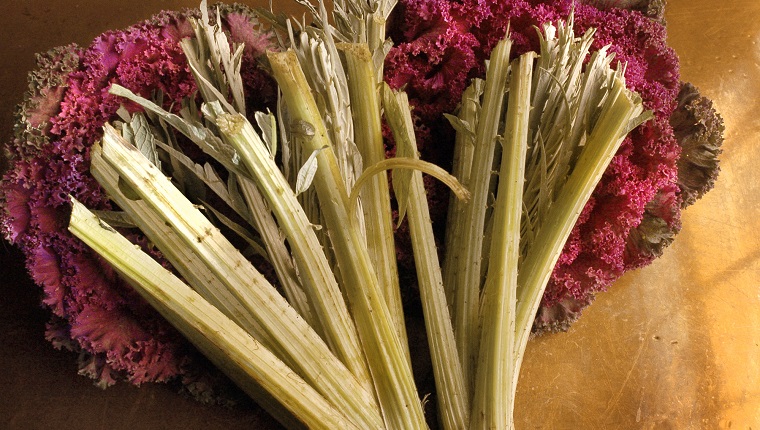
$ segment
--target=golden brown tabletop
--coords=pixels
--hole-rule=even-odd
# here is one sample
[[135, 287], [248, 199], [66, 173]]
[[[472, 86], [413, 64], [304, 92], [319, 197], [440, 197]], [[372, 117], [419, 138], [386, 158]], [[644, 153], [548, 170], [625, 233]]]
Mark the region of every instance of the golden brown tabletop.
[[[517, 429], [737, 429], [760, 428], [760, 172], [760, 3], [756, 0], [669, 0], [666, 15], [670, 45], [680, 54], [682, 79], [694, 83], [724, 116], [726, 128], [721, 174], [714, 190], [682, 213], [683, 229], [664, 256], [646, 268], [627, 274], [599, 297], [568, 333], [540, 337], [529, 344], [519, 385], [516, 421]], [[254, 408], [228, 409], [200, 405], [159, 384], [137, 388], [121, 383], [106, 390], [97, 389], [87, 378], [76, 375], [76, 362], [71, 353], [56, 351], [42, 338], [47, 314], [38, 306], [37, 293], [29, 281], [18, 253], [3, 241], [0, 251], [0, 384], [0, 429], [239, 429], [278, 428], [266, 415]], [[13, 106], [22, 99], [27, 71], [34, 66], [34, 53], [73, 41], [85, 45], [104, 30], [128, 26], [160, 10], [197, 6], [197, 2], [181, 0], [105, 3], [101, 1], [53, 2], [22, 0], [0, 13], [0, 137], [5, 141], [10, 137]], [[290, 1], [275, 1], [276, 9], [293, 10]]]

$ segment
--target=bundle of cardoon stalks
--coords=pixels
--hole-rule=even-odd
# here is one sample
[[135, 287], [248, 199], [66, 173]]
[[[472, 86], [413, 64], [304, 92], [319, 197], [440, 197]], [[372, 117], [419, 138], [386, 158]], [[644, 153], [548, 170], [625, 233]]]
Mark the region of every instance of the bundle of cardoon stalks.
[[[146, 89], [129, 81], [109, 82], [101, 100], [115, 113], [103, 116], [102, 138], [91, 144], [63, 139], [86, 155], [87, 163], [67, 163], [96, 181], [101, 193], [94, 197], [73, 186], [52, 197], [67, 201], [51, 227], [40, 223], [42, 209], [16, 203], [30, 196], [20, 179], [34, 177], [34, 165], [20, 160], [5, 181], [5, 228], [8, 237], [32, 250], [30, 262], [48, 258], [66, 268], [60, 245], [72, 243], [70, 266], [79, 280], [89, 276], [127, 284], [244, 391], [288, 428], [416, 429], [436, 423], [445, 429], [513, 428], [513, 408], [520, 367], [540, 306], [547, 325], [559, 324], [556, 308], [569, 302], [545, 297], [547, 285], [558, 280], [557, 265], [582, 244], [577, 225], [589, 220], [592, 196], [605, 175], [619, 174], [621, 146], [635, 130], [674, 130], [661, 125], [647, 127], [675, 109], [676, 97], [648, 107], [626, 81], [627, 64], [617, 60], [609, 47], [595, 43], [596, 28], [577, 26], [572, 8], [560, 20], [539, 22], [532, 36], [504, 27], [460, 92], [455, 108], [429, 124], [428, 130], [443, 120], [454, 136], [446, 169], [419, 155], [428, 135], [421, 120], [436, 110], [411, 77], [409, 88], [392, 85], [404, 68], [397, 65], [408, 52], [394, 51], [386, 33], [390, 17], [413, 16], [417, 2], [404, 2], [404, 10], [393, 16], [394, 1], [335, 0], [332, 12], [323, 4], [303, 3], [313, 15], [311, 25], [265, 12], [225, 6], [163, 17], [162, 26], [175, 28], [176, 52], [186, 61], [184, 87]], [[136, 349], [155, 350], [164, 345], [147, 333], [120, 350], [118, 338], [89, 325], [109, 295], [75, 294], [76, 300], [58, 300], [49, 277], [40, 272], [35, 278], [43, 284], [60, 323], [51, 325], [50, 338], [62, 344], [79, 335], [92, 350], [113, 348], [104, 365], [94, 356], [85, 368], [107, 384], [119, 370], [135, 381], [169, 379], [173, 364], [150, 365]], [[403, 304], [404, 255], [412, 258], [434, 376], [438, 417], [426, 417], [412, 371]], [[635, 261], [650, 260], [678, 223], [652, 208], [667, 207], [668, 184], [660, 184], [642, 205], [637, 224], [625, 231], [652, 244]], [[16, 133], [28, 142], [38, 140], [37, 149], [17, 149], [17, 158], [39, 156], [50, 132], [61, 132], [65, 123], [50, 117]], [[261, 82], [272, 76], [271, 109], [260, 110], [250, 83], [254, 69]], [[710, 161], [719, 151], [702, 129], [681, 135], [692, 139]], [[430, 194], [446, 186], [445, 229], [433, 222], [443, 212]], [[433, 1], [426, 13], [451, 17], [465, 10]], [[61, 51], [49, 57], [49, 71], [60, 71], [69, 57]], [[710, 108], [688, 110], [684, 122], [702, 113], [721, 125]], [[49, 80], [34, 105], [63, 85]], [[695, 198], [708, 188], [701, 183], [679, 191]], [[58, 240], [63, 225], [80, 241]], [[483, 15], [477, 31], [498, 28]], [[716, 165], [694, 169], [712, 179]], [[536, 37], [536, 51], [525, 49], [526, 37]], [[61, 114], [78, 104], [62, 98]], [[636, 19], [656, 23], [637, 11]], [[256, 56], [245, 43], [256, 43]]]

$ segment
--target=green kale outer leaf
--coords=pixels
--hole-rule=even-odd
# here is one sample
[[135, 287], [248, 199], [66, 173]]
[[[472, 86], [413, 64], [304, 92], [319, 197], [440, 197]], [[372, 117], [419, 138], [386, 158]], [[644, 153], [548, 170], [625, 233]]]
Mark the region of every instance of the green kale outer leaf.
[[686, 207], [692, 204], [713, 188], [716, 179], [720, 170], [718, 158], [722, 151], [724, 126], [722, 117], [714, 108], [711, 100], [701, 95], [696, 87], [689, 83], [683, 83], [678, 96], [678, 107], [671, 116], [670, 120], [675, 136], [682, 148], [681, 156], [678, 161], [678, 185], [681, 191], [682, 207]]

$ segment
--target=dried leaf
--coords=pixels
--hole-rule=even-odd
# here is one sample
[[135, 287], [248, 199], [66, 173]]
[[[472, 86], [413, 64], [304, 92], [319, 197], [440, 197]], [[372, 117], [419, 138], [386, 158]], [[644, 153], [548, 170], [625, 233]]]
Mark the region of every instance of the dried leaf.
[[318, 164], [317, 155], [322, 151], [328, 148], [327, 146], [323, 146], [323, 147], [312, 152], [304, 164], [299, 171], [297, 177], [295, 190], [296, 196], [307, 190], [311, 185], [317, 172]]
[[[117, 84], [112, 84], [108, 92], [112, 94], [124, 97], [138, 104], [147, 110], [153, 113], [183, 134], [196, 144], [206, 153], [213, 157], [222, 164], [230, 171], [243, 176], [250, 177], [248, 173], [239, 163], [239, 157], [233, 148], [226, 144], [190, 114], [193, 104], [187, 103], [180, 116], [168, 112], [154, 103], [133, 93], [129, 90]], [[209, 107], [214, 105], [210, 102]]]
[[272, 158], [274, 158], [277, 152], [277, 124], [276, 117], [270, 112], [265, 113], [258, 111], [254, 115], [258, 126], [262, 132], [261, 134], [263, 140], [270, 152]]
[[472, 142], [475, 140], [476, 135], [472, 125], [456, 116], [450, 114], [444, 113], [444, 117], [446, 118], [457, 133], [464, 134], [469, 141]]
[[129, 123], [124, 125], [122, 133], [125, 138], [136, 146], [141, 153], [157, 167], [161, 170], [161, 164], [157, 149], [157, 140], [144, 114], [138, 112], [133, 115]]
[[237, 223], [213, 207], [213, 206], [206, 202], [202, 202], [204, 207], [208, 212], [213, 214], [219, 221], [222, 224], [242, 239], [253, 249], [254, 253], [268, 260], [268, 255], [264, 247], [250, 231], [243, 226]]
[[201, 165], [194, 162], [191, 158], [179, 151], [159, 141], [158, 146], [164, 151], [166, 151], [171, 158], [176, 161], [204, 183], [212, 191], [240, 216], [247, 220], [249, 219], [249, 214], [247, 208], [241, 199], [235, 199], [228, 190], [227, 186], [210, 164]]
[[290, 132], [297, 137], [311, 139], [315, 134], [315, 129], [313, 125], [305, 121], [301, 120], [297, 120], [291, 123]]
[[[408, 99], [406, 93], [393, 91], [388, 85], [384, 83], [382, 89], [383, 106], [385, 111], [385, 115], [389, 123], [397, 125], [393, 129], [396, 142], [396, 158], [418, 158], [414, 133], [409, 110]], [[412, 171], [405, 169], [395, 169], [391, 173], [393, 188], [398, 204], [398, 226], [403, 220], [407, 212], [412, 176]]]
[[116, 228], [136, 228], [136, 225], [132, 219], [127, 213], [122, 211], [100, 210], [91, 210], [100, 219], [109, 225]]

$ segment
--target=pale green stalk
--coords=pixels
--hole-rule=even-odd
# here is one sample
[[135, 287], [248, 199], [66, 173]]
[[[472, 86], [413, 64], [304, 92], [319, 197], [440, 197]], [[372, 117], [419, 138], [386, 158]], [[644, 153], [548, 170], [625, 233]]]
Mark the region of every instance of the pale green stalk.
[[[408, 200], [408, 220], [420, 294], [430, 350], [436, 387], [440, 420], [443, 430], [456, 430], [465, 429], [469, 420], [468, 393], [458, 355], [445, 292], [423, 179], [421, 171], [412, 171], [411, 183], [408, 187], [409, 195], [397, 197]], [[406, 93], [393, 91], [387, 84], [383, 84], [383, 102], [386, 118], [393, 133], [398, 155], [405, 155], [418, 160], [416, 143], [409, 104]]]
[[238, 114], [221, 114], [215, 120], [223, 139], [233, 146], [244, 164], [256, 180], [259, 189], [277, 218], [279, 226], [285, 234], [298, 269], [299, 275], [311, 300], [311, 305], [325, 333], [327, 343], [334, 352], [348, 367], [366, 389], [371, 391], [371, 378], [362, 354], [357, 332], [335, 278], [312, 226], [288, 183], [270, 156], [263, 142], [246, 118]]
[[512, 64], [509, 98], [506, 116], [498, 188], [493, 218], [493, 231], [489, 253], [488, 270], [483, 292], [481, 342], [477, 369], [470, 429], [514, 429], [512, 416], [514, 397], [511, 389], [514, 376], [513, 355], [515, 332], [515, 315], [522, 207], [522, 200], [525, 172], [525, 164], [529, 135], [529, 123], [532, 70], [535, 53], [531, 52], [522, 56]]
[[[205, 112], [211, 120], [225, 119], [221, 121], [228, 125], [226, 129], [229, 142], [224, 142], [201, 125], [189, 122], [164, 111], [160, 107], [114, 84], [109, 92], [128, 98], [164, 119], [225, 165], [230, 171], [239, 171], [246, 175], [253, 174], [256, 178], [260, 190], [265, 196], [290, 244], [304, 289], [310, 300], [312, 309], [319, 320], [328, 344], [352, 372], [367, 391], [371, 391], [370, 375], [362, 355], [357, 334], [336, 280], [310, 222], [295, 198], [292, 190], [276, 165], [264, 143], [248, 121], [239, 114], [229, 114], [214, 112], [214, 104], [206, 104]], [[243, 163], [234, 163], [235, 157], [240, 157]], [[247, 167], [251, 172], [241, 171], [241, 167]]]
[[269, 334], [276, 344], [274, 348], [284, 354], [299, 374], [316, 388], [337, 407], [350, 416], [364, 428], [381, 428], [382, 424], [373, 396], [356, 380], [354, 376], [332, 353], [324, 342], [275, 289], [205, 217], [171, 183], [168, 179], [135, 148], [124, 141], [113, 128], [107, 125], [104, 133], [102, 154], [105, 161], [119, 173], [120, 179], [155, 211], [159, 213], [188, 247], [201, 259], [214, 274]]
[[475, 364], [478, 351], [479, 331], [480, 288], [482, 284], [481, 273], [485, 218], [488, 202], [494, 154], [509, 68], [510, 39], [504, 39], [498, 43], [492, 52], [487, 72], [481, 113], [477, 127], [469, 187], [472, 197], [464, 215], [463, 243], [459, 250], [461, 254], [458, 260], [457, 280], [455, 285], [454, 326], [462, 367], [469, 390], [473, 390]]
[[92, 148], [90, 154], [91, 161], [90, 172], [107, 193], [109, 197], [126, 213], [135, 224], [162, 253], [177, 271], [199, 294], [254, 337], [276, 353], [276, 343], [236, 297], [230, 293], [223, 283], [208, 267], [181, 239], [171, 228], [164, 223], [161, 216], [150, 208], [142, 199], [133, 200], [125, 195], [119, 187], [118, 173], [103, 159], [101, 146], [96, 144]]
[[[331, 149], [347, 193], [354, 187], [355, 180], [363, 169], [363, 161], [354, 139], [354, 124], [347, 73], [336, 45], [336, 41], [344, 40], [344, 36], [330, 24], [327, 9], [323, 1], [318, 0], [316, 5], [308, 5], [314, 20], [318, 25], [303, 26], [299, 34], [293, 34], [290, 21], [287, 22], [291, 45], [302, 67], [302, 71], [315, 100], [319, 105], [319, 113], [324, 124], [327, 138], [332, 142]], [[309, 122], [294, 120], [287, 124], [290, 134], [295, 136], [291, 143], [299, 148], [288, 150], [295, 154], [300, 153], [300, 162], [296, 156], [293, 161], [301, 164], [314, 150], [305, 150], [309, 145], [301, 145], [301, 139], [311, 139], [313, 128]], [[326, 223], [314, 189], [308, 188], [299, 198], [313, 223], [321, 225]], [[341, 270], [334, 255], [327, 232], [323, 229], [318, 234], [328, 252], [335, 276], [342, 280]], [[355, 229], [366, 239], [363, 211], [353, 212]], [[300, 129], [308, 129], [308, 134], [304, 134]], [[288, 108], [282, 109], [289, 116]]]
[[[403, 345], [408, 344], [399, 284], [390, 195], [387, 173], [382, 172], [371, 177], [369, 184], [361, 188], [361, 199], [364, 216], [368, 250], [387, 304], [399, 338]], [[385, 160], [385, 149], [383, 140], [379, 97], [370, 52], [366, 44], [339, 44], [338, 47], [345, 55], [354, 124], [354, 139], [361, 155], [365, 169]]]
[[[243, 46], [238, 44], [234, 44], [235, 53], [231, 51], [229, 42], [222, 28], [221, 17], [217, 15], [215, 24], [210, 21], [205, 0], [200, 5], [201, 20], [189, 19], [197, 37], [182, 39], [181, 45], [197, 84], [198, 89], [206, 103], [217, 102], [229, 113], [236, 112], [245, 116], [245, 101], [242, 78], [240, 74]], [[293, 261], [284, 243], [285, 238], [279, 229], [259, 190], [245, 177], [238, 175], [239, 189], [249, 208], [246, 218], [259, 232], [284, 293], [290, 303], [322, 337], [334, 342], [341, 333], [328, 332], [326, 336], [321, 320], [313, 316], [308, 302], [315, 294], [307, 295], [302, 288], [298, 279]], [[271, 129], [270, 140], [276, 140], [276, 134]], [[234, 106], [227, 101], [228, 95], [232, 98]], [[276, 152], [276, 148], [270, 147], [270, 152]], [[348, 329], [351, 329], [349, 320]]]
[[[321, 28], [311, 26], [304, 28], [297, 37], [291, 34], [291, 45], [300, 62], [305, 77], [310, 86], [315, 98], [319, 103], [319, 113], [324, 123], [329, 125], [326, 129], [327, 136], [333, 144], [333, 151], [344, 182], [347, 188], [346, 193], [353, 187], [355, 178], [359, 175], [362, 169], [362, 161], [354, 141], [354, 123], [348, 84], [347, 73], [340, 58], [335, 39], [337, 35], [334, 27], [328, 25]], [[327, 21], [327, 10], [320, 0], [318, 13], [323, 21]], [[358, 222], [363, 223], [363, 218], [359, 217]], [[364, 233], [363, 225], [360, 232]]]
[[280, 87], [291, 118], [295, 121], [302, 121], [312, 125], [314, 129], [313, 138], [303, 140], [310, 151], [319, 150], [318, 159], [319, 164], [314, 183], [341, 274], [346, 294], [349, 300], [375, 385], [386, 424], [389, 429], [408, 430], [426, 428], [423, 411], [416, 390], [412, 373], [401, 343], [391, 322], [391, 317], [369, 257], [364, 237], [354, 224], [353, 218], [348, 214], [348, 196], [345, 183], [341, 177], [325, 126], [295, 53], [289, 51], [282, 53], [269, 53], [268, 57], [274, 76]]
[[589, 29], [580, 37], [575, 37], [572, 25], [572, 15], [567, 23], [559, 22], [557, 27], [546, 23], [540, 39], [541, 51], [534, 76], [533, 105], [542, 108], [531, 111], [531, 126], [533, 141], [529, 148], [524, 199], [526, 211], [523, 221], [523, 234], [521, 246], [521, 255], [525, 255], [528, 247], [533, 241], [548, 209], [555, 199], [560, 188], [564, 183], [599, 115], [603, 99], [609, 92], [612, 55], [607, 55], [607, 48], [603, 47], [588, 58], [588, 54], [593, 41], [594, 28]]
[[[483, 90], [484, 81], [476, 78], [471, 85], [463, 93], [461, 105], [456, 119], [448, 117], [456, 131], [456, 135], [452, 165], [452, 173], [465, 187], [469, 186], [475, 135], [474, 127], [477, 123], [480, 112], [480, 100]], [[445, 235], [446, 251], [443, 266], [443, 277], [448, 303], [453, 305], [454, 301], [459, 252], [453, 251], [461, 248], [463, 221], [466, 203], [452, 194], [449, 200]]]
[[270, 209], [260, 191], [252, 181], [244, 177], [237, 177], [240, 191], [248, 206], [253, 224], [265, 245], [271, 263], [276, 273], [282, 290], [289, 302], [315, 331], [319, 333], [321, 337], [326, 338], [321, 320], [314, 315], [311, 308], [309, 297], [302, 287], [293, 260], [285, 243], [286, 238], [273, 217]]
[[367, 15], [367, 25], [368, 29], [367, 34], [367, 42], [372, 53], [373, 61], [375, 68], [375, 75], [378, 82], [382, 82], [385, 57], [393, 45], [391, 40], [386, 38], [386, 32], [388, 20], [392, 11], [397, 3], [397, 0], [378, 0], [373, 7], [374, 13]]
[[[515, 374], [518, 374], [536, 313], [543, 293], [552, 271], [561, 253], [565, 243], [582, 210], [633, 123], [637, 121], [643, 109], [638, 95], [629, 92], [621, 78], [615, 78], [610, 92], [601, 111], [601, 115], [585, 145], [573, 170], [558, 194], [557, 200], [551, 205], [535, 238], [531, 244], [521, 265], [518, 277], [518, 301], [516, 321], [515, 366]], [[516, 388], [517, 378], [514, 378], [513, 392]]]
[[[340, 429], [364, 429], [364, 425], [358, 425], [341, 412], [267, 349], [212, 305], [145, 253], [73, 199], [69, 230], [101, 256], [129, 281], [140, 294], [218, 367], [224, 371], [244, 390], [254, 397], [258, 397], [260, 389], [264, 389], [308, 428], [329, 430]], [[295, 424], [290, 418], [282, 417], [285, 423]]]

